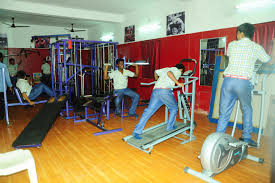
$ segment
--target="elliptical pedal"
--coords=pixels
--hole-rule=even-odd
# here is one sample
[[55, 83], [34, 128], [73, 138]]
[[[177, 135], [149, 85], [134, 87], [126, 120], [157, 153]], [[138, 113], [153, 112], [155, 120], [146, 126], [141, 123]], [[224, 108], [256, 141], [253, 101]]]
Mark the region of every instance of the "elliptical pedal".
[[249, 144], [243, 141], [236, 141], [238, 142], [229, 143], [229, 145], [236, 148], [242, 146], [246, 145], [247, 147], [248, 145]]

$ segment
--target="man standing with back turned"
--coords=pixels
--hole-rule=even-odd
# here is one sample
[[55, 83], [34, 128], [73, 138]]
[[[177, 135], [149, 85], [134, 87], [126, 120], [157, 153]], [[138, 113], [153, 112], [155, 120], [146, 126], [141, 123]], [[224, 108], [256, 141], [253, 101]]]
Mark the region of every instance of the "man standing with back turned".
[[255, 64], [257, 60], [272, 65], [275, 61], [275, 40], [273, 40], [272, 61], [270, 56], [266, 53], [263, 47], [256, 43], [250, 40], [253, 38], [255, 28], [254, 28], [253, 24], [245, 23], [237, 27], [237, 40], [229, 43], [227, 51], [227, 55], [229, 58], [229, 62], [228, 66], [225, 70], [224, 75], [224, 79], [221, 90], [220, 103], [220, 111], [218, 123], [216, 131], [219, 132], [225, 132], [236, 100], [239, 99], [241, 107], [243, 114], [243, 132], [241, 140], [247, 142], [249, 146], [257, 147], [257, 145], [251, 138], [251, 134], [253, 130], [252, 121], [252, 114], [253, 112], [251, 102], [251, 92], [253, 87], [250, 81], [252, 76]]

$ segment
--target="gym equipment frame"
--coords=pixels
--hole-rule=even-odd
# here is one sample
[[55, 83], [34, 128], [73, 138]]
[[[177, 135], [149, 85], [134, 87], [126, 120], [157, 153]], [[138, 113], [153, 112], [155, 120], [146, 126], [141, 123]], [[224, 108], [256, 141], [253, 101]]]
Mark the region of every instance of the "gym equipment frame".
[[[180, 88], [180, 92], [177, 93], [179, 109], [180, 119], [183, 119], [183, 122], [176, 121], [175, 124], [178, 127], [174, 130], [166, 131], [166, 127], [168, 119], [168, 109], [169, 108], [165, 107], [165, 122], [159, 124], [146, 129], [145, 129], [141, 135], [142, 139], [136, 139], [131, 135], [123, 138], [122, 140], [126, 141], [130, 145], [140, 150], [150, 154], [154, 146], [155, 145], [173, 137], [181, 140], [181, 145], [195, 140], [195, 136], [193, 135], [193, 131], [195, 127], [194, 122], [194, 114], [195, 94], [195, 90], [196, 82], [199, 78], [190, 76], [194, 74], [196, 65], [196, 60], [192, 59], [184, 59], [187, 61], [195, 62], [195, 66], [192, 72], [187, 75], [180, 77], [185, 79], [184, 87]], [[188, 140], [180, 137], [175, 137], [180, 134], [182, 134], [188, 137]], [[187, 101], [186, 96], [188, 96], [190, 100], [191, 105], [191, 109]], [[156, 82], [150, 83], [141, 83], [141, 85], [151, 85]], [[184, 116], [182, 116], [182, 110], [184, 110]], [[190, 87], [192, 91], [188, 92], [188, 90]], [[175, 89], [180, 87], [174, 87]], [[189, 133], [185, 132], [189, 130]]]

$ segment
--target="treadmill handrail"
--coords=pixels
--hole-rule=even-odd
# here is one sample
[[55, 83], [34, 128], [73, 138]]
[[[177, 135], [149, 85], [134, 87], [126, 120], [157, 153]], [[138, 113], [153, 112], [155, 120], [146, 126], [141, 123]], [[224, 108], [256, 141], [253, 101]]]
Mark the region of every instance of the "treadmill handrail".
[[183, 75], [186, 76], [191, 76], [195, 74], [196, 69], [197, 65], [197, 61], [194, 59], [181, 59], [180, 62], [181, 65], [183, 61], [184, 62], [193, 62], [195, 64], [193, 69], [192, 72], [187, 75]]
[[[199, 78], [195, 77], [189, 77], [189, 79], [192, 79], [186, 82], [184, 82], [184, 85], [187, 85], [197, 80]], [[142, 83], [144, 82], [140, 83], [140, 85], [144, 85], [147, 86], [152, 85], [156, 83], [156, 81], [148, 83]], [[177, 88], [182, 88], [178, 86], [175, 86], [170, 89]], [[180, 77], [182, 78], [186, 77], [184, 76]]]

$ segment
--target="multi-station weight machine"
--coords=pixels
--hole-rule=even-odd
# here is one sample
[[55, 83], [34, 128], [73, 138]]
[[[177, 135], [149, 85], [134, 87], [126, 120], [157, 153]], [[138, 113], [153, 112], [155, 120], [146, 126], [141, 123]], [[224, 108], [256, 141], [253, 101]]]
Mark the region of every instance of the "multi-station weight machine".
[[[50, 48], [51, 52], [51, 60], [52, 82], [52, 87], [55, 92], [55, 95], [70, 94], [69, 99], [76, 97], [91, 95], [95, 95], [103, 92], [111, 91], [110, 84], [108, 89], [103, 79], [103, 64], [108, 63], [113, 64], [116, 58], [116, 48], [117, 42], [111, 42], [95, 41], [83, 40], [63, 39], [51, 44]], [[76, 118], [71, 116], [70, 115], [70, 105], [67, 101], [64, 117], [67, 118]], [[87, 54], [83, 54], [85, 51]]]
[[[68, 100], [66, 103], [65, 109], [62, 113], [62, 116], [66, 119], [74, 119], [74, 122], [86, 121], [94, 125], [104, 131], [108, 131], [104, 128], [104, 124], [101, 118], [104, 113], [109, 120], [109, 112], [110, 98], [108, 95], [112, 89], [111, 81], [106, 82], [103, 78], [103, 64], [109, 64], [114, 65], [117, 55], [117, 42], [92, 41], [88, 40], [62, 39], [50, 45], [51, 57], [52, 87], [57, 97], [64, 94], [68, 95]], [[84, 102], [80, 104], [80, 111], [84, 111], [81, 115], [75, 108], [76, 104], [84, 100]], [[93, 108], [93, 113], [89, 114], [88, 108]], [[96, 102], [100, 102], [99, 106], [91, 105]], [[90, 120], [97, 120], [96, 124]]]
[[[117, 42], [92, 41], [86, 40], [62, 39], [50, 45], [51, 57], [52, 87], [56, 96], [67, 94], [68, 98], [65, 109], [62, 114], [65, 119], [74, 119], [74, 122], [80, 122], [85, 121], [94, 125], [98, 128], [106, 132], [103, 121], [101, 119], [102, 115], [106, 115], [106, 119], [109, 120], [110, 108], [110, 101], [114, 97], [112, 93], [113, 87], [113, 80], [104, 80], [103, 73], [104, 65], [111, 65], [114, 70], [116, 65], [115, 63], [117, 56]], [[134, 64], [143, 65], [148, 65], [149, 63], [142, 61]], [[91, 114], [89, 114], [89, 108], [97, 109]], [[135, 63], [126, 62], [124, 58], [126, 67]], [[98, 120], [95, 124], [90, 120]], [[95, 103], [101, 103], [96, 106]]]

